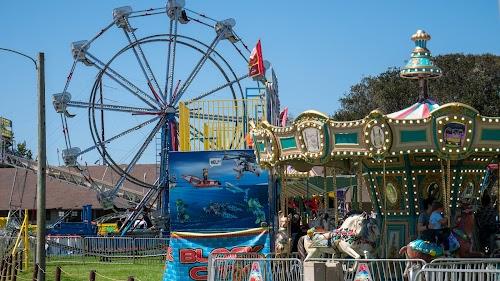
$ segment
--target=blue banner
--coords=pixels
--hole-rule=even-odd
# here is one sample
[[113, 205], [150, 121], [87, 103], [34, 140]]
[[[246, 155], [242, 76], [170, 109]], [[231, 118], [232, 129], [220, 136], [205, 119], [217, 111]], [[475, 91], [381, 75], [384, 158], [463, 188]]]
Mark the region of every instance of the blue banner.
[[231, 150], [229, 151], [182, 152], [169, 152], [170, 197], [171, 231], [198, 231], [202, 232], [221, 231], [233, 231], [259, 227], [269, 224], [268, 172], [259, 168], [252, 150]]
[[224, 233], [204, 234], [180, 232], [172, 232], [167, 253], [166, 269], [164, 274], [163, 281], [190, 281], [207, 280], [208, 272], [207, 266], [208, 258], [211, 253], [235, 253], [248, 252], [269, 253], [270, 245], [269, 235], [266, 228], [257, 228], [243, 231]]

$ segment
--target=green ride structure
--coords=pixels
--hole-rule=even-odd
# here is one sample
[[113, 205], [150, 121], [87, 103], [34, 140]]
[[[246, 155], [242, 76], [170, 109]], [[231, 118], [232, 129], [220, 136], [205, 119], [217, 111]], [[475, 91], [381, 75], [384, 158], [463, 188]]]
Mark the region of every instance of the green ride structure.
[[[253, 131], [255, 150], [259, 164], [268, 168], [279, 178], [284, 179], [290, 167], [299, 172], [310, 172], [314, 167], [323, 166], [324, 176], [332, 176], [331, 187], [325, 187], [324, 201], [328, 190], [334, 190], [333, 197], [337, 195], [335, 180], [338, 174], [358, 174], [358, 191], [363, 188], [368, 189], [374, 211], [384, 224], [381, 241], [385, 241], [385, 257], [395, 257], [399, 248], [415, 238], [419, 205], [426, 199], [441, 201], [445, 207], [445, 213], [452, 225], [460, 202], [476, 205], [482, 193], [489, 192], [495, 199], [498, 208], [498, 182], [482, 187], [487, 164], [498, 163], [500, 152], [500, 117], [487, 117], [468, 105], [460, 103], [437, 104], [429, 96], [427, 83], [429, 79], [438, 78], [442, 75], [441, 69], [433, 63], [431, 54], [426, 45], [431, 36], [420, 29], [412, 37], [415, 47], [407, 64], [400, 71], [401, 78], [418, 80], [420, 88], [420, 98], [414, 105], [389, 115], [376, 109], [363, 119], [348, 121], [337, 121], [317, 111], [306, 111], [299, 115], [290, 126], [282, 127], [274, 126], [264, 121], [256, 125]], [[338, 214], [337, 199], [334, 207]], [[282, 192], [282, 198], [287, 196]]]

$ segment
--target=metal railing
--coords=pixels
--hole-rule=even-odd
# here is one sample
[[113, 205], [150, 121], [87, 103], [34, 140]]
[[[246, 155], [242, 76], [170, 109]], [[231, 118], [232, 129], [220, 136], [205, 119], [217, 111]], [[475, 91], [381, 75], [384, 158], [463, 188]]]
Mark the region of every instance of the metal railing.
[[245, 140], [249, 130], [249, 122], [251, 121], [256, 123], [266, 119], [266, 104], [264, 98], [256, 98], [239, 99], [223, 100], [199, 100], [182, 103], [179, 104], [179, 128], [180, 150], [185, 151], [219, 150], [236, 149], [242, 149], [246, 148]]
[[[164, 262], [166, 255], [169, 238], [115, 237], [89, 237], [67, 236], [48, 236], [46, 246], [48, 259], [54, 261], [78, 261], [89, 262], [93, 261], [106, 262], [121, 262], [130, 263], [153, 262]], [[35, 247], [36, 240], [30, 239], [31, 247]]]
[[500, 280], [500, 269], [489, 268], [481, 269], [458, 269], [440, 268], [424, 267], [423, 269], [417, 272], [415, 278], [412, 280], [418, 281], [422, 280], [429, 281], [496, 281]]
[[255, 258], [245, 258], [226, 256], [228, 257], [215, 257], [210, 260], [208, 281], [213, 281], [251, 280], [250, 277], [253, 276], [257, 278], [253, 280], [286, 281], [303, 281], [303, 268], [302, 263], [299, 259], [289, 258], [267, 258], [263, 257]]
[[341, 279], [338, 281], [352, 281], [356, 279], [358, 273], [362, 271], [367, 275], [371, 277], [371, 280], [381, 280], [394, 281], [413, 280], [416, 273], [424, 267], [426, 261], [419, 259], [339, 259], [331, 258], [327, 259], [317, 258], [312, 258], [305, 261], [304, 264], [316, 262], [324, 263], [330, 266], [336, 268], [336, 276]]

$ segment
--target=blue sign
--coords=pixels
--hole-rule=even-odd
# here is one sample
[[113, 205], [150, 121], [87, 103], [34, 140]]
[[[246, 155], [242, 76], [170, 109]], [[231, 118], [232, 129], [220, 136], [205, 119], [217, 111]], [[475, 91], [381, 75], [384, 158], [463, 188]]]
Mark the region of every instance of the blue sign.
[[179, 232], [172, 232], [167, 253], [166, 269], [164, 274], [163, 281], [208, 280], [208, 258], [210, 254], [221, 253], [238, 253], [253, 252], [266, 254], [269, 253], [270, 245], [269, 235], [266, 228], [258, 228], [243, 231], [224, 233], [203, 234]]
[[170, 197], [171, 231], [230, 231], [261, 227], [265, 223], [269, 226], [268, 171], [261, 170], [257, 163], [252, 150], [232, 150], [230, 151], [183, 152], [169, 152]]

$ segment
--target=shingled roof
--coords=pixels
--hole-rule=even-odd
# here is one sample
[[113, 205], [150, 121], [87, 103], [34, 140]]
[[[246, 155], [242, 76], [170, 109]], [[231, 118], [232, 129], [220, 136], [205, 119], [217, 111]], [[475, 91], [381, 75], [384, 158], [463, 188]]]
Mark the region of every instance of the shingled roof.
[[[16, 176], [16, 168], [0, 168], [0, 210], [9, 210], [9, 201], [13, 184], [15, 185], [14, 191], [12, 195], [12, 204], [18, 208], [27, 209], [36, 209], [36, 187], [37, 177], [35, 172], [18, 169]], [[47, 177], [46, 209], [81, 209], [83, 205], [91, 204], [94, 209], [102, 209], [102, 206], [97, 199], [97, 195], [95, 191], [49, 177]], [[119, 177], [113, 170], [104, 166], [90, 166], [89, 169], [91, 176], [96, 179], [103, 180], [111, 184], [115, 184]], [[149, 183], [153, 183], [156, 178], [156, 165], [152, 164], [140, 164], [135, 167], [133, 174], [136, 177]], [[139, 186], [133, 184], [127, 181], [125, 184], [126, 187], [146, 193], [147, 190]], [[115, 204], [122, 208], [126, 208], [130, 206], [123, 200], [115, 200]]]

